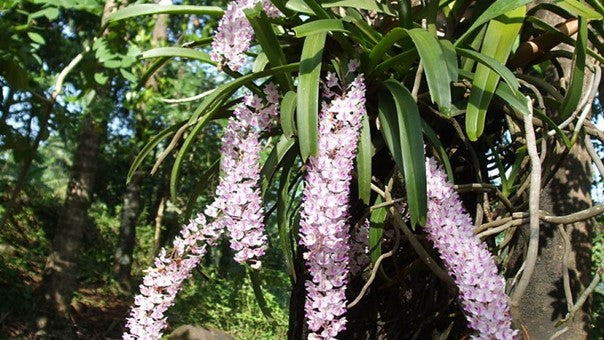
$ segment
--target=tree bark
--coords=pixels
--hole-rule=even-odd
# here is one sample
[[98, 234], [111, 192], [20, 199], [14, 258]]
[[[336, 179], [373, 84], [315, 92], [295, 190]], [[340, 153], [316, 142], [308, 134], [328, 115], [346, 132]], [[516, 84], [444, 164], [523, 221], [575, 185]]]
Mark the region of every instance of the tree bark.
[[[37, 321], [37, 328], [43, 330], [51, 328], [61, 332], [61, 337], [67, 338], [72, 336], [69, 330], [69, 313], [71, 301], [77, 285], [77, 261], [80, 253], [85, 227], [88, 222], [88, 216], [87, 211], [91, 201], [97, 165], [97, 159], [104, 130], [99, 124], [95, 122], [92, 116], [87, 116], [83, 123], [76, 152], [74, 157], [67, 194], [62, 212], [59, 217], [52, 250], [47, 260], [41, 287], [41, 293], [43, 306], [42, 315]], [[49, 316], [53, 319], [53, 324], [49, 325]]]
[[[531, 337], [537, 339], [547, 339], [565, 327], [569, 327], [561, 338], [572, 339], [588, 339], [590, 324], [590, 301], [588, 300], [572, 319], [567, 321], [563, 326], [556, 328], [554, 324], [568, 313], [563, 284], [563, 262], [565, 251], [564, 241], [556, 225], [541, 223], [540, 249], [532, 279], [520, 303], [518, 318]], [[591, 179], [591, 160], [580, 137], [578, 142], [570, 152], [550, 183], [543, 190], [541, 196], [541, 209], [560, 215], [566, 215], [593, 206], [590, 195]], [[587, 221], [564, 226], [570, 239], [571, 247], [568, 251], [568, 260], [567, 265], [570, 276], [571, 289], [575, 298], [590, 283], [591, 259], [592, 222]]]
[[[565, 317], [568, 311], [564, 290], [563, 277], [565, 254], [568, 259], [566, 264], [569, 272], [571, 290], [575, 299], [580, 292], [589, 285], [591, 278], [591, 248], [593, 224], [590, 220], [563, 226], [570, 240], [570, 249], [565, 249], [565, 243], [557, 225], [541, 223], [539, 252], [532, 278], [520, 303], [515, 319], [524, 326], [530, 337], [536, 339], [547, 339], [567, 328], [566, 332], [558, 334], [560, 339], [589, 339], [591, 299], [586, 302], [573, 319], [566, 321], [561, 327], [555, 327], [556, 322]], [[584, 138], [579, 137], [577, 142], [564, 159], [550, 182], [542, 189], [540, 209], [559, 215], [565, 215], [593, 206], [590, 194], [592, 176], [591, 167], [591, 160], [584, 143]], [[555, 25], [565, 20], [552, 13], [544, 11], [540, 16], [548, 23]], [[558, 76], [570, 79], [572, 64], [564, 59], [561, 63], [565, 73]], [[586, 80], [590, 79], [590, 73], [586, 71]], [[547, 158], [556, 159], [558, 155], [552, 155]], [[552, 170], [554, 164], [546, 164]], [[553, 153], [553, 145], [548, 152]], [[520, 246], [516, 252], [523, 251]], [[528, 235], [526, 231], [522, 233]]]
[[122, 216], [121, 214], [120, 231], [118, 241], [118, 245], [116, 249], [113, 270], [116, 277], [121, 286], [127, 291], [131, 291], [131, 271], [133, 258], [133, 254], [136, 238], [136, 226], [141, 209], [141, 203], [140, 194], [142, 175], [136, 172], [126, 188], [126, 193], [124, 194]]

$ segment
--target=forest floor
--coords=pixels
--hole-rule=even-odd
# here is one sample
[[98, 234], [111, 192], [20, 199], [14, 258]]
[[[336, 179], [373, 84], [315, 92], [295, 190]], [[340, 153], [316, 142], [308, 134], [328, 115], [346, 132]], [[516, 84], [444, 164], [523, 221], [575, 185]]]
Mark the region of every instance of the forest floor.
[[[10, 254], [0, 254], [0, 339], [24, 339], [33, 338], [33, 317], [36, 313], [35, 301], [36, 291], [42, 280], [42, 273], [44, 262], [44, 256], [22, 256], [21, 249], [16, 249]], [[111, 286], [101, 282], [94, 283], [84, 283], [76, 293], [72, 305], [71, 316], [78, 338], [85, 339], [117, 339], [121, 338], [124, 322], [130, 306], [130, 298], [114, 289], [107, 289]]]
[[[120, 339], [123, 331], [123, 324], [125, 320], [130, 306], [123, 298], [94, 287], [84, 287], [77, 291], [77, 297], [72, 304], [72, 310], [71, 314], [76, 334], [79, 339]], [[0, 316], [0, 338], [18, 338], [22, 339], [33, 338], [31, 328], [32, 323], [31, 316], [34, 313], [24, 313], [23, 309], [14, 313], [8, 312], [3, 312]]]

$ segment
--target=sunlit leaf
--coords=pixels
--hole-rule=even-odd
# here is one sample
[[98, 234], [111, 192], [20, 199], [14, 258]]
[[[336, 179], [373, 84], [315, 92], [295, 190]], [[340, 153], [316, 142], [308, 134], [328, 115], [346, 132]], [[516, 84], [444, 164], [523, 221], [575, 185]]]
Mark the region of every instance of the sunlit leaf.
[[[487, 109], [497, 86], [500, 78], [499, 74], [483, 64], [478, 64], [476, 70], [466, 113], [466, 132], [470, 140], [475, 141], [481, 136], [484, 129], [485, 118]], [[481, 50], [481, 53], [494, 59], [501, 63], [505, 63], [521, 28], [525, 11], [525, 7], [519, 7], [491, 21], [487, 29]]]
[[[421, 120], [417, 106], [409, 91], [396, 80], [387, 80], [384, 84], [392, 96], [384, 96], [380, 97], [379, 117], [383, 127], [383, 131], [388, 130], [390, 142], [387, 141], [391, 152], [397, 162], [397, 166], [402, 169], [405, 179], [405, 185], [412, 226], [425, 224], [427, 211], [426, 178], [424, 151]], [[394, 108], [388, 101], [394, 102]]]
[[301, 56], [299, 78], [297, 90], [297, 112], [296, 117], [298, 136], [301, 154], [304, 162], [311, 155], [315, 154], [317, 150], [318, 126], [319, 96], [319, 91], [321, 64], [324, 46], [325, 45], [326, 33], [318, 33], [306, 37]]
[[120, 9], [107, 17], [105, 22], [116, 22], [122, 20], [139, 16], [143, 16], [157, 14], [183, 14], [206, 15], [221, 16], [225, 12], [222, 8], [215, 6], [202, 6], [180, 5], [170, 5], [148, 4], [135, 4]]

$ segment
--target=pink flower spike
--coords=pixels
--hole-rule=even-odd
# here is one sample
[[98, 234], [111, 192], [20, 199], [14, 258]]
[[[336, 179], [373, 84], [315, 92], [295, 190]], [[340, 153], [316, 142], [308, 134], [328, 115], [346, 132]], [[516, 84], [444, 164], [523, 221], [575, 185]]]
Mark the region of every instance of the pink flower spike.
[[505, 291], [505, 282], [503, 277], [499, 276], [495, 262], [487, 247], [474, 233], [474, 228], [471, 218], [464, 208], [458, 194], [447, 180], [445, 172], [438, 167], [435, 159], [429, 158], [426, 161], [427, 190], [428, 200], [428, 213], [426, 225], [424, 229], [438, 251], [449, 273], [454, 279], [459, 288], [460, 299], [470, 327], [479, 332], [475, 339], [496, 339], [501, 340], [516, 339], [518, 331], [512, 330], [510, 312]]
[[[346, 327], [346, 298], [345, 294], [349, 271], [349, 231], [348, 218], [349, 188], [362, 117], [366, 114], [365, 103], [365, 88], [363, 76], [358, 76], [345, 90], [341, 96], [334, 97], [329, 103], [323, 102], [319, 123], [319, 145], [317, 155], [309, 158], [305, 181], [304, 198], [301, 211], [300, 234], [300, 242], [307, 250], [302, 254], [312, 278], [305, 283], [307, 292], [305, 306], [306, 318], [310, 333], [308, 339], [332, 339]], [[327, 86], [340, 87], [334, 74], [328, 74]]]
[[268, 83], [264, 90], [267, 96], [268, 104], [264, 104], [260, 98], [254, 95], [247, 95], [241, 104], [237, 106], [225, 130], [222, 140], [223, 144], [221, 150], [223, 156], [221, 167], [222, 174], [216, 191], [217, 197], [213, 204], [206, 209], [213, 213], [217, 211], [222, 212], [221, 224], [228, 230], [231, 246], [235, 253], [234, 258], [236, 262], [242, 263], [249, 262], [254, 269], [259, 269], [262, 263], [258, 258], [266, 253], [267, 243], [267, 237], [264, 230], [263, 213], [259, 184], [260, 178], [260, 154], [262, 147], [260, 143], [260, 133], [268, 128], [272, 120], [278, 113], [279, 95], [276, 86], [272, 83]]
[[[236, 0], [229, 3], [225, 12], [219, 23], [212, 45], [211, 59], [219, 64], [219, 68], [226, 63], [232, 70], [237, 71], [245, 64], [245, 53], [249, 48], [254, 36], [254, 32], [243, 11], [246, 9], [254, 7], [260, 1], [256, 0]], [[269, 17], [278, 17], [282, 13], [268, 0], [262, 0], [262, 7]]]

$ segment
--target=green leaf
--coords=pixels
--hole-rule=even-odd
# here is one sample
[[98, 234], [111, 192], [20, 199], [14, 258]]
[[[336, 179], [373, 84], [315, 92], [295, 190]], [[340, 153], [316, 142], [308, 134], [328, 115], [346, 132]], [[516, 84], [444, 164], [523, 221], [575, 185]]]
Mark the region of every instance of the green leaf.
[[39, 34], [35, 32], [27, 32], [28, 37], [34, 42], [40, 44], [40, 45], [44, 45], [45, 43], [45, 39]]
[[292, 148], [296, 140], [287, 138], [285, 136], [281, 136], [279, 140], [273, 148], [270, 153], [261, 170], [260, 178], [261, 194], [263, 198], [266, 194], [270, 184], [273, 177], [277, 171], [281, 163], [286, 155]]
[[315, 15], [314, 11], [302, 0], [288, 0], [286, 4], [286, 8], [302, 14]]
[[441, 161], [444, 165], [447, 176], [450, 182], [453, 183], [454, 181], [453, 171], [450, 162], [447, 152], [444, 146], [441, 142], [440, 139], [434, 130], [422, 119], [422, 130], [429, 142], [436, 151]]
[[496, 97], [497, 96], [516, 110], [521, 113], [526, 115], [530, 114], [530, 110], [529, 103], [525, 96], [517, 96], [518, 91], [512, 90], [508, 84], [504, 82], [505, 83], [500, 83], [495, 92]]
[[533, 0], [505, 0], [501, 1], [495, 1], [487, 10], [483, 12], [465, 33], [455, 42], [455, 46], [460, 45], [464, 40], [470, 36], [473, 31], [489, 21], [504, 14], [512, 11], [531, 2]]
[[264, 316], [269, 320], [274, 321], [271, 311], [265, 299], [261, 286], [261, 282], [258, 271], [248, 267], [248, 272], [250, 277], [252, 288], [260, 309]]
[[104, 73], [99, 72], [94, 74], [94, 79], [98, 84], [103, 85], [107, 82], [108, 78]]
[[204, 113], [214, 111], [230, 96], [236, 91], [243, 86], [247, 86], [251, 88], [254, 80], [268, 76], [274, 75], [283, 72], [292, 72], [300, 67], [300, 63], [293, 63], [281, 66], [254, 73], [247, 74], [217, 87], [209, 96], [205, 98], [192, 115], [188, 124], [195, 124], [200, 115]]
[[[255, 33], [255, 38], [260, 44], [272, 67], [277, 67], [287, 64], [286, 58], [282, 49], [265, 12], [262, 9], [262, 4], [258, 3], [253, 9], [248, 9], [244, 10], [246, 16]], [[283, 90], [291, 90], [294, 88], [293, 83], [289, 74], [280, 74], [275, 77]]]
[[[485, 118], [487, 109], [497, 86], [500, 77], [498, 73], [481, 63], [477, 65], [466, 113], [466, 132], [470, 140], [475, 141], [481, 136], [484, 129]], [[481, 53], [494, 59], [504, 64], [510, 54], [512, 48], [521, 28], [525, 12], [525, 7], [519, 7], [490, 22], [484, 38]]]
[[442, 48], [435, 36], [424, 30], [418, 28], [409, 30], [408, 33], [415, 44], [423, 64], [432, 102], [436, 103], [443, 114], [449, 115], [451, 110], [451, 101], [450, 74], [445, 60], [445, 56]]
[[[397, 164], [403, 171], [408, 202], [412, 225], [413, 227], [417, 224], [424, 225], [426, 220], [427, 207], [426, 178], [424, 151], [421, 120], [417, 106], [410, 92], [402, 85], [398, 81], [390, 79], [384, 82], [384, 84], [391, 94], [397, 112], [379, 110], [380, 122], [382, 122], [382, 117], [392, 125], [397, 124], [398, 130], [398, 136], [391, 136], [392, 139], [397, 138], [398, 142], [399, 150], [391, 150], [392, 154], [398, 153], [398, 159], [403, 164]], [[387, 105], [386, 108], [392, 108]]]
[[512, 91], [522, 97], [524, 97], [519, 91], [520, 86], [518, 81], [512, 72], [499, 61], [489, 56], [469, 49], [457, 48], [457, 53], [461, 56], [472, 59], [489, 68], [493, 71], [497, 73], [509, 86]]
[[33, 19], [44, 16], [50, 21], [54, 20], [59, 16], [59, 12], [58, 8], [54, 7], [48, 7], [43, 9], [42, 9], [33, 13], [29, 14], [28, 18], [28, 22], [29, 22]]
[[411, 0], [398, 0], [398, 12], [400, 20], [400, 27], [404, 28], [409, 29], [413, 28], [413, 16]]
[[311, 9], [315, 16], [319, 17], [317, 18], [327, 19], [331, 17], [330, 13], [325, 10], [316, 0], [303, 0], [306, 5]]
[[216, 65], [215, 61], [212, 61], [210, 57], [207, 53], [195, 50], [190, 48], [174, 47], [159, 47], [161, 48], [156, 48], [143, 52], [141, 56], [143, 59], [163, 57], [178, 57], [199, 60], [209, 64]]
[[255, 58], [252, 70], [253, 74], [254, 73], [264, 70], [269, 61], [268, 58], [264, 52], [262, 52], [258, 54], [259, 55]]
[[[370, 219], [369, 240], [369, 244], [370, 257], [372, 264], [375, 264], [377, 260], [381, 255], [382, 252], [381, 247], [384, 224], [387, 214], [387, 209], [385, 208], [375, 209], [371, 214]], [[378, 195], [374, 203], [376, 205], [383, 203], [382, 197]]]
[[572, 72], [570, 84], [569, 88], [561, 105], [560, 112], [560, 119], [563, 120], [569, 117], [576, 108], [581, 98], [583, 90], [583, 82], [585, 74], [586, 51], [587, 45], [587, 20], [584, 18], [579, 18], [579, 30], [576, 45], [574, 50], [575, 52], [573, 59]]
[[591, 8], [580, 2], [576, 0], [564, 0], [556, 3], [557, 6], [565, 10], [570, 13], [576, 17], [580, 17], [584, 19], [602, 20], [603, 16], [599, 13]]
[[292, 29], [296, 32], [296, 37], [300, 38], [319, 33], [340, 32], [349, 32], [344, 26], [344, 22], [339, 19], [319, 19], [321, 20], [316, 20], [297, 26]]
[[398, 41], [408, 36], [408, 30], [398, 27], [391, 30], [374, 46], [369, 55], [370, 68], [373, 68], [383, 57], [394, 44]]
[[135, 4], [123, 8], [113, 13], [108, 17], [106, 18], [105, 22], [115, 22], [133, 17], [157, 14], [185, 14], [204, 15], [219, 16], [223, 15], [224, 11], [222, 8], [214, 6], [201, 6], [179, 5], [169, 5], [147, 4]]
[[[159, 57], [158, 59], [154, 60], [150, 66], [146, 69], [141, 77], [140, 82], [141, 85], [145, 85], [148, 79], [159, 69], [167, 62], [170, 60], [170, 57]], [[193, 42], [194, 43], [187, 43], [188, 47], [197, 46], [204, 46], [210, 44], [214, 39], [210, 37], [206, 37], [208, 38], [203, 38]]]
[[181, 127], [185, 123], [181, 123], [172, 126], [163, 130], [156, 135], [151, 138], [135, 158], [131, 165], [127, 175], [127, 183], [129, 183], [132, 177], [144, 160], [149, 154], [161, 141], [170, 136]]
[[348, 7], [381, 13], [393, 16], [397, 15], [385, 4], [379, 3], [373, 0], [337, 0], [335, 1], [324, 2], [320, 5], [325, 8], [342, 7]]
[[[120, 68], [120, 72], [124, 78], [133, 83], [137, 83], [137, 79], [135, 75], [123, 68]], [[96, 77], [96, 74], [95, 75]]]
[[397, 67], [401, 67], [403, 69], [408, 69], [412, 64], [418, 57], [417, 49], [411, 49], [400, 54], [390, 58], [379, 64], [370, 74], [380, 74], [385, 71], [391, 68]]
[[297, 90], [297, 113], [296, 117], [298, 136], [302, 158], [305, 163], [308, 157], [315, 154], [317, 150], [318, 126], [319, 94], [320, 77], [322, 56], [326, 38], [326, 33], [318, 33], [306, 37], [304, 43], [300, 61], [300, 65], [299, 78]]
[[452, 43], [448, 40], [439, 40], [447, 66], [449, 73], [449, 81], [457, 81], [459, 74], [459, 69], [456, 50]]
[[205, 126], [213, 117], [215, 111], [212, 111], [201, 117], [198, 120], [191, 130], [178, 152], [171, 170], [170, 183], [170, 197], [171, 201], [175, 204], [177, 203], [177, 196], [178, 180], [180, 177], [180, 171], [184, 157], [187, 153], [191, 147], [193, 142], [197, 136]]
[[371, 134], [368, 116], [364, 115], [362, 120], [362, 124], [356, 160], [357, 176], [359, 198], [366, 204], [370, 204], [372, 166], [372, 161], [373, 151], [371, 139]]
[[293, 196], [289, 191], [291, 177], [294, 173], [294, 166], [297, 155], [296, 151], [293, 147], [287, 153], [283, 161], [283, 167], [279, 182], [279, 191], [277, 199], [277, 220], [280, 245], [285, 258], [285, 262], [288, 273], [294, 282], [296, 281], [296, 277], [294, 255], [294, 241], [292, 235], [292, 227], [289, 222], [288, 213], [288, 209], [292, 206], [289, 204], [293, 201]]
[[296, 93], [293, 91], [288, 91], [284, 96], [281, 102], [280, 109], [280, 122], [283, 133], [287, 138], [293, 137], [295, 133], [295, 129], [294, 116], [296, 108]]

